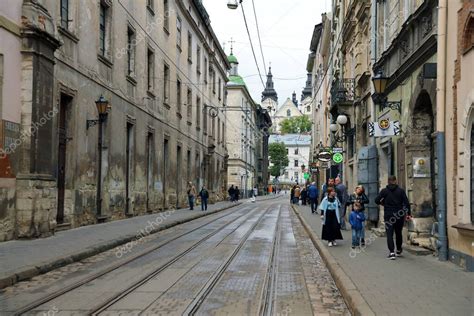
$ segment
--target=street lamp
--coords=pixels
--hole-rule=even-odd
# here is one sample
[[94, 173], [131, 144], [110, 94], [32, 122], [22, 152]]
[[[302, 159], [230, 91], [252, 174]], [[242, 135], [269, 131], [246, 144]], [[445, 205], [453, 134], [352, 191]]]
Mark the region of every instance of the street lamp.
[[[344, 114], [339, 114], [336, 119], [336, 122], [331, 123], [329, 127], [330, 132], [333, 134], [335, 143], [342, 143], [346, 141], [348, 136], [353, 136], [354, 134], [354, 129], [347, 129], [348, 119], [348, 117]], [[340, 133], [336, 133], [339, 131], [339, 126], [341, 126], [341, 128]]]
[[227, 6], [230, 9], [234, 10], [238, 8], [238, 3], [242, 3], [242, 0], [236, 1], [238, 0], [229, 0]]
[[101, 95], [97, 101], [95, 101], [99, 116], [99, 118], [95, 120], [87, 120], [87, 129], [99, 123], [98, 140], [98, 169], [97, 197], [96, 201], [97, 205], [97, 209], [96, 216], [99, 217], [101, 216], [101, 201], [102, 203], [101, 190], [102, 156], [103, 128], [103, 124], [107, 119], [108, 112], [111, 108], [108, 100], [107, 100]]
[[389, 78], [385, 76], [381, 69], [372, 79], [374, 87], [374, 93], [372, 96], [373, 101], [375, 104], [379, 104], [381, 111], [387, 107], [393, 110], [398, 110], [401, 114], [401, 101], [388, 101], [386, 94], [386, 89], [388, 84]]

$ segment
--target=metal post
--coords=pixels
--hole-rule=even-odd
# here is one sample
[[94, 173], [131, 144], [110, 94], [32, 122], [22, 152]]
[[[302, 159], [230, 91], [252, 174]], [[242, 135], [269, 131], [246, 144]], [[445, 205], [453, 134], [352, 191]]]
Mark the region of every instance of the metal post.
[[448, 261], [447, 230], [447, 222], [446, 215], [447, 211], [446, 206], [446, 192], [447, 188], [446, 183], [446, 162], [445, 139], [445, 132], [437, 132], [437, 145], [438, 167], [438, 224], [438, 245], [439, 249], [438, 253], [438, 257], [440, 261]]
[[99, 118], [98, 139], [98, 169], [97, 173], [98, 175], [96, 204], [97, 202], [97, 212], [96, 216], [101, 216], [101, 201], [102, 203], [101, 193], [102, 161], [102, 145], [103, 139], [102, 132], [103, 128], [104, 116], [101, 114], [99, 114]]

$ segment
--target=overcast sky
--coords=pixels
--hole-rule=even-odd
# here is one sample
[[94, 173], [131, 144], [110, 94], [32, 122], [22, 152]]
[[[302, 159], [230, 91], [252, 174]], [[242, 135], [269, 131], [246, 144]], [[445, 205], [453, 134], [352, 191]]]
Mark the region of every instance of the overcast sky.
[[[306, 80], [306, 65], [312, 33], [315, 25], [321, 22], [321, 14], [330, 10], [330, 0], [253, 0], [255, 4], [267, 69], [263, 70], [263, 63], [260, 51], [253, 9], [251, 0], [244, 0], [243, 5], [261, 71], [265, 83], [270, 61], [280, 105], [296, 90], [298, 101]], [[231, 10], [227, 8], [227, 0], [202, 0], [210, 16], [212, 26], [221, 43], [225, 48], [226, 53], [230, 54], [230, 41], [232, 37], [234, 41], [234, 55], [239, 59], [239, 73], [244, 79], [255, 101], [260, 103], [263, 87], [258, 77], [258, 72], [253, 57], [241, 9]]]

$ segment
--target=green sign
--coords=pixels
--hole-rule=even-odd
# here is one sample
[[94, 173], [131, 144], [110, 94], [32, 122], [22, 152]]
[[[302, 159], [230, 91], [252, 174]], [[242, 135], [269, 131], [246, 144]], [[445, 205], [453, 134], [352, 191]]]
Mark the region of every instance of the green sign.
[[310, 178], [310, 174], [308, 173], [304, 173], [304, 179], [306, 180]]
[[336, 153], [332, 156], [332, 160], [336, 163], [338, 164], [343, 162], [343, 155], [340, 153]]

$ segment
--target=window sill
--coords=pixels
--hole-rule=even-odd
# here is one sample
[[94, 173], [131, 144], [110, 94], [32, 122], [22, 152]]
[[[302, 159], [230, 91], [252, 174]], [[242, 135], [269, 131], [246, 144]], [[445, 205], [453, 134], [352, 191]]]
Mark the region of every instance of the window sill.
[[126, 80], [130, 83], [135, 86], [137, 85], [137, 81], [134, 77], [130, 75], [126, 75]]
[[154, 10], [151, 6], [147, 5], [147, 9], [149, 13], [153, 16], [155, 16], [155, 14]]
[[59, 26], [58, 29], [59, 33], [64, 36], [68, 38], [74, 42], [76, 43], [79, 42], [79, 38], [73, 33], [69, 30], [64, 28], [61, 26]]
[[147, 91], [147, 96], [153, 99], [157, 98], [156, 97], [156, 95], [150, 90]]
[[112, 61], [106, 57], [99, 54], [98, 55], [98, 60], [100, 61], [108, 67], [111, 68], [113, 65]]
[[455, 225], [452, 225], [452, 227], [457, 229], [458, 233], [459, 233], [462, 235], [471, 236], [469, 237], [474, 237], [474, 224], [463, 224], [459, 223]]

